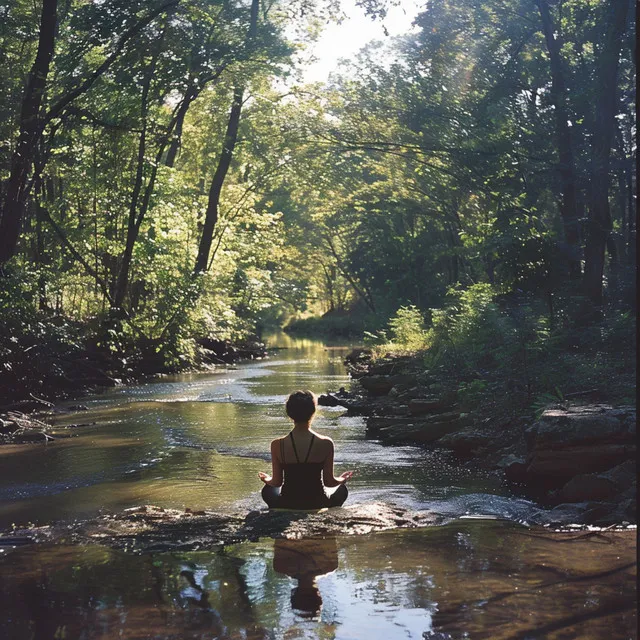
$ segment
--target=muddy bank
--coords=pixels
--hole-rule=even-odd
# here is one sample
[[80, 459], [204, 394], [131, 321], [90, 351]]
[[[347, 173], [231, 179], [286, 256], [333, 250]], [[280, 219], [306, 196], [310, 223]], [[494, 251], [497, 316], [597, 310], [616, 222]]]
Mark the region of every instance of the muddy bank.
[[350, 414], [366, 416], [366, 435], [387, 445], [414, 444], [451, 451], [461, 463], [500, 474], [517, 494], [536, 500], [542, 508], [551, 509], [549, 521], [561, 523], [582, 523], [602, 526], [636, 522], [636, 407], [587, 402], [588, 392], [549, 407], [536, 419], [518, 414], [518, 402], [510, 411], [485, 396], [481, 405], [475, 406], [464, 398], [460, 398], [455, 384], [441, 378], [437, 372], [426, 371], [418, 359], [406, 356], [373, 360], [367, 350], [355, 350], [346, 360], [355, 381], [351, 394], [342, 389], [338, 393], [321, 396], [319, 404], [345, 407]]

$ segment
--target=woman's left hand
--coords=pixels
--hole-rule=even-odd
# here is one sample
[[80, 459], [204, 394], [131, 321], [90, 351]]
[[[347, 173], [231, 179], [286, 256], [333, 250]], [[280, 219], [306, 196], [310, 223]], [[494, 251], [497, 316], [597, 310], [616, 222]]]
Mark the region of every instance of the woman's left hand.
[[352, 478], [355, 472], [353, 471], [346, 471], [339, 476], [340, 479], [344, 482]]

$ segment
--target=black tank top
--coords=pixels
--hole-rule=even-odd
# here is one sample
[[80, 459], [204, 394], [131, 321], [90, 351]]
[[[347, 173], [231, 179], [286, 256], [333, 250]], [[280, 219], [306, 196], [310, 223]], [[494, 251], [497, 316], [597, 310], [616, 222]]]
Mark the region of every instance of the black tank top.
[[284, 459], [284, 442], [281, 440], [281, 456], [284, 475], [284, 480], [281, 492], [281, 506], [290, 508], [307, 509], [313, 509], [328, 506], [329, 500], [324, 491], [321, 475], [324, 462], [309, 463], [308, 460], [315, 438], [313, 433], [304, 462], [300, 462], [292, 432], [289, 433], [296, 459], [295, 463], [286, 463]]

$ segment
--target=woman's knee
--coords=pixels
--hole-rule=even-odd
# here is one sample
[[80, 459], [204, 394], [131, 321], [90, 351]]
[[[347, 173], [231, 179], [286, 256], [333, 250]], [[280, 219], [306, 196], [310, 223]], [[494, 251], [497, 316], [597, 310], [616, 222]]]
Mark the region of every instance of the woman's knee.
[[341, 506], [346, 500], [348, 496], [348, 490], [346, 485], [342, 484], [334, 491], [330, 498], [331, 502], [331, 506]]
[[261, 493], [262, 498], [266, 504], [270, 507], [274, 505], [278, 500], [280, 496], [280, 489], [269, 485], [265, 485], [262, 490]]

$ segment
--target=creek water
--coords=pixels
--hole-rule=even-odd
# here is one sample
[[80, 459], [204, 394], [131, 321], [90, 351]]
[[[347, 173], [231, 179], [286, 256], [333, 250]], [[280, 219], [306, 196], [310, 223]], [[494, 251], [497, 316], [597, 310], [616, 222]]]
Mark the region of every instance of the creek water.
[[[332, 437], [336, 444], [336, 472], [355, 468], [348, 502], [380, 500], [433, 511], [460, 519], [430, 530], [388, 532], [362, 537], [287, 542], [264, 540], [191, 553], [162, 553], [138, 556], [100, 547], [40, 546], [0, 550], [0, 637], [13, 638], [494, 638], [633, 638], [635, 626], [635, 540], [632, 532], [568, 540], [523, 525], [536, 506], [511, 495], [496, 476], [463, 470], [445, 455], [410, 446], [387, 448], [364, 438], [364, 420], [345, 416], [342, 408], [320, 408], [313, 428]], [[55, 425], [88, 424], [70, 429], [75, 436], [40, 446], [0, 447], [0, 528], [83, 518], [140, 504], [222, 510], [261, 509], [259, 471], [269, 471], [269, 441], [290, 429], [282, 406], [287, 393], [302, 387], [321, 393], [350, 385], [343, 361], [347, 348], [279, 335], [269, 342], [278, 349], [271, 358], [209, 374], [181, 375], [115, 389], [66, 404], [84, 404], [88, 410], [56, 415]]]

